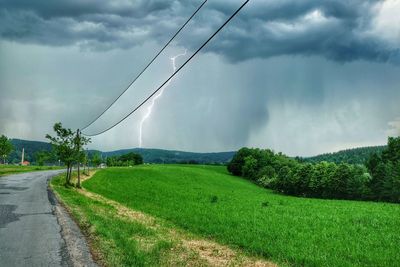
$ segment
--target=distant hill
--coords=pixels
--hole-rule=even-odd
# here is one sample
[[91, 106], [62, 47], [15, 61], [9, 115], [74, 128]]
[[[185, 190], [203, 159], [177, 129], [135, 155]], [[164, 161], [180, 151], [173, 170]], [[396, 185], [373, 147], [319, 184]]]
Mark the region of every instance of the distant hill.
[[109, 152], [102, 152], [103, 158], [113, 156], [119, 156], [127, 153], [132, 152], [140, 154], [143, 158], [144, 162], [151, 163], [188, 163], [211, 164], [223, 164], [229, 162], [232, 158], [236, 152], [228, 152], [206, 153], [199, 153], [170, 150], [154, 149], [135, 148], [133, 149], [128, 149], [120, 150]]
[[[140, 154], [146, 163], [188, 163], [211, 164], [224, 164], [230, 161], [233, 156], [236, 152], [200, 153], [158, 149], [132, 148], [134, 149], [126, 149], [108, 152], [104, 152], [95, 150], [89, 150], [89, 154], [93, 154], [97, 152], [101, 154], [103, 158], [114, 156], [119, 156], [130, 152], [134, 152]], [[373, 146], [371, 147], [364, 147], [344, 150], [332, 153], [323, 154], [311, 157], [302, 158], [300, 159], [306, 162], [318, 162], [325, 161], [339, 163], [343, 162], [353, 164], [363, 164], [369, 157], [373, 153], [381, 153], [386, 146]], [[22, 140], [20, 139], [12, 139], [11, 141], [14, 146], [14, 150], [9, 157], [9, 162], [15, 163], [19, 163], [21, 159], [21, 154], [22, 148], [25, 148], [25, 159], [31, 162], [35, 162], [35, 154], [40, 150], [51, 151], [52, 148], [50, 144], [46, 142]]]
[[[131, 152], [137, 153], [141, 155], [146, 163], [188, 163], [211, 164], [223, 164], [229, 162], [235, 153], [235, 152], [202, 153], [187, 152], [157, 149], [132, 148], [134, 149], [127, 149], [108, 152], [104, 152], [95, 150], [89, 150], [89, 154], [100, 153], [104, 159], [111, 156], [119, 156]], [[14, 150], [11, 154], [8, 160], [12, 163], [19, 163], [21, 159], [22, 148], [25, 148], [25, 159], [31, 162], [35, 162], [35, 154], [40, 151], [52, 151], [52, 145], [46, 142], [12, 139], [11, 141], [14, 147]]]
[[360, 164], [364, 164], [371, 154], [376, 153], [380, 154], [387, 146], [372, 146], [370, 147], [364, 147], [342, 150], [337, 152], [331, 153], [327, 153], [311, 157], [303, 158], [301, 159], [305, 161], [313, 163], [318, 162], [324, 161], [338, 163]]
[[32, 141], [17, 139], [11, 139], [11, 143], [13, 144], [14, 149], [12, 153], [10, 155], [8, 160], [12, 163], [19, 163], [21, 160], [22, 149], [24, 148], [25, 150], [25, 160], [29, 161], [30, 162], [34, 162], [35, 160], [35, 154], [36, 152], [45, 150], [46, 151], [51, 151], [52, 147], [51, 144], [44, 142], [36, 141]]

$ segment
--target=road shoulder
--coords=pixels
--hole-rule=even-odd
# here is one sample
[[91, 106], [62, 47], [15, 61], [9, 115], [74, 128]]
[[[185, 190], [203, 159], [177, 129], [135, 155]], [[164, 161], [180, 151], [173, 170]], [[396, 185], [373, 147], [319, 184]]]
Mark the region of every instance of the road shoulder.
[[[84, 236], [75, 222], [71, 217], [67, 210], [54, 192], [50, 186], [48, 186], [48, 190], [49, 200], [52, 204], [54, 208], [54, 214], [56, 215], [58, 223], [61, 229], [61, 235], [64, 240], [66, 245], [66, 249], [70, 263], [74, 266], [80, 266], [97, 267], [98, 265], [94, 262], [87, 242]], [[50, 183], [51, 178], [48, 182]]]

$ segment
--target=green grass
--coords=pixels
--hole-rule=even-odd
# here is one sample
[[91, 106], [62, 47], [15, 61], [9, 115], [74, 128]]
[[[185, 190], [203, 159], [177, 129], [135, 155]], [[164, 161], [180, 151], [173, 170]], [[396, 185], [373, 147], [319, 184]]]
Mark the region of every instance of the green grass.
[[8, 165], [0, 165], [0, 176], [4, 176], [6, 175], [22, 173], [29, 172], [37, 171], [50, 170], [60, 169], [60, 167], [54, 166], [26, 166]]
[[[160, 265], [164, 254], [171, 248], [172, 243], [167, 240], [157, 238], [157, 233], [153, 230], [141, 224], [119, 217], [114, 207], [102, 202], [85, 197], [73, 188], [66, 188], [64, 185], [65, 179], [64, 175], [60, 175], [51, 180], [51, 186], [58, 196], [68, 207], [73, 216], [79, 223], [81, 228], [86, 236], [90, 237], [91, 246], [102, 265], [109, 266], [155, 266]], [[137, 239], [143, 239], [156, 240], [150, 249], [142, 249]]]
[[[179, 227], [201, 236], [212, 239], [235, 248], [239, 248], [252, 255], [261, 256], [281, 264], [299, 266], [400, 266], [400, 205], [383, 203], [299, 198], [275, 194], [269, 190], [261, 188], [241, 178], [230, 176], [224, 167], [204, 166], [149, 165], [132, 168], [113, 168], [100, 171], [91, 179], [84, 182], [83, 186], [88, 190], [99, 194], [132, 208], [166, 220]], [[107, 232], [107, 223], [103, 231]]]

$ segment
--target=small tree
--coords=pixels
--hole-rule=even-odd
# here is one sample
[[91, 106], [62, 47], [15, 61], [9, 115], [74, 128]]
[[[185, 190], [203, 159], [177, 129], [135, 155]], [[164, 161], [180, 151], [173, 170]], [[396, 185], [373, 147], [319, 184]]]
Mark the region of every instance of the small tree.
[[10, 140], [4, 135], [3, 134], [0, 138], [0, 156], [1, 156], [3, 160], [3, 164], [7, 163], [6, 162], [6, 159], [11, 152], [12, 152], [13, 148], [13, 146]]
[[42, 166], [47, 162], [49, 162], [52, 158], [51, 152], [43, 150], [38, 152], [35, 155], [35, 163], [36, 161], [37, 165]]
[[71, 129], [63, 128], [61, 123], [56, 123], [53, 128], [57, 136], [53, 137], [48, 134], [47, 133], [46, 138], [50, 140], [50, 142], [53, 146], [56, 154], [60, 160], [64, 162], [67, 166], [66, 182], [65, 185], [71, 185], [71, 179], [72, 165], [75, 159], [74, 134]]
[[93, 155], [92, 162], [96, 168], [97, 167], [102, 163], [102, 161], [100, 153], [97, 152]]
[[90, 143], [90, 139], [83, 136], [81, 134], [79, 130], [78, 129], [75, 138], [73, 139], [74, 147], [74, 151], [75, 155], [74, 156], [75, 160], [77, 163], [78, 176], [77, 187], [79, 188], [81, 187], [80, 176], [80, 164], [85, 161], [85, 153], [83, 149], [83, 147], [89, 143]]

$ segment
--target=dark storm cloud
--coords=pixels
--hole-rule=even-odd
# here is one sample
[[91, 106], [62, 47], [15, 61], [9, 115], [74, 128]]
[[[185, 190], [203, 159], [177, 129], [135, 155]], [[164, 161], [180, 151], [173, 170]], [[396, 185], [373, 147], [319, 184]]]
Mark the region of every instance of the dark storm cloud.
[[[207, 49], [225, 56], [231, 61], [240, 61], [253, 58], [266, 58], [282, 55], [319, 55], [335, 61], [344, 62], [362, 59], [371, 61], [399, 63], [399, 47], [390, 47], [377, 36], [368, 33], [373, 17], [373, 8], [379, 1], [366, 0], [337, 1], [301, 0], [259, 1], [253, 0], [219, 37]], [[35, 43], [58, 46], [67, 45], [75, 45], [94, 50], [106, 50], [118, 48], [129, 48], [154, 39], [164, 42], [192, 12], [201, 1], [171, 1], [159, 0], [123, 1], [74, 0], [50, 1], [9, 0], [0, 0], [0, 35], [5, 39], [26, 43]], [[220, 25], [222, 21], [240, 5], [240, 1], [215, 0], [209, 2], [205, 8], [196, 18], [195, 23], [179, 41], [183, 45], [193, 49]]]
[[74, 0], [52, 1], [41, 1], [19, 0], [1, 0], [0, 3], [4, 8], [11, 11], [28, 10], [35, 12], [40, 16], [46, 19], [61, 17], [77, 17], [90, 14], [112, 14], [122, 16], [129, 16], [140, 17], [147, 16], [149, 13], [169, 8], [172, 4], [162, 0], [119, 1], [95, 0]]

